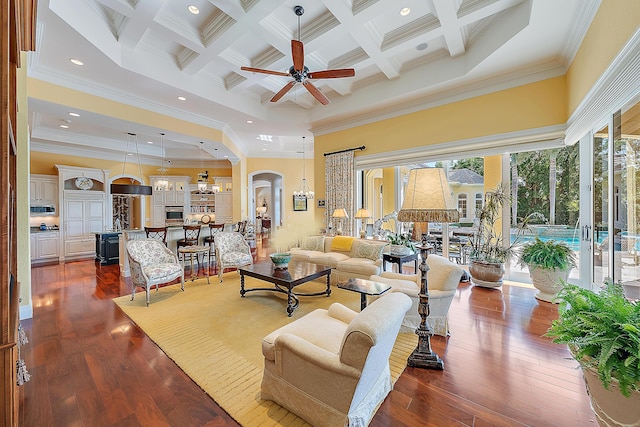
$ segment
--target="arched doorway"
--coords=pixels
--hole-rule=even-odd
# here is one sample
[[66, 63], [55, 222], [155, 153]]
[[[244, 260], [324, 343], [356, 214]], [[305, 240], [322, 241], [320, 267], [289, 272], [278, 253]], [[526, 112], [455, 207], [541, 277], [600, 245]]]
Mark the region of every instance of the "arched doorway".
[[283, 192], [283, 176], [277, 172], [269, 171], [257, 171], [249, 174], [249, 180], [251, 184], [249, 188], [249, 202], [250, 200], [249, 212], [252, 212], [256, 220], [257, 231], [261, 232], [261, 224], [263, 219], [269, 220], [271, 229], [273, 229], [283, 224], [284, 210], [282, 198]]

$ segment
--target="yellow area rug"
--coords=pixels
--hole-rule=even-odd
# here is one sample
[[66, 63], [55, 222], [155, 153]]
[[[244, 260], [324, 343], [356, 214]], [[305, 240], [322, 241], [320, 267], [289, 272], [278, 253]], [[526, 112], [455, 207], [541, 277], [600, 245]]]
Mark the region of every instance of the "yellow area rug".
[[[286, 295], [274, 292], [252, 291], [242, 299], [239, 294], [239, 273], [231, 272], [224, 275], [223, 284], [213, 277], [208, 285], [205, 279], [185, 282], [185, 291], [181, 292], [178, 284], [151, 291], [151, 304], [146, 308], [144, 292], [137, 293], [134, 301], [130, 301], [130, 296], [121, 296], [113, 301], [195, 382], [242, 426], [298, 426], [307, 425], [304, 421], [275, 403], [260, 399], [260, 387], [264, 364], [261, 349], [261, 339], [274, 330], [318, 308], [327, 308], [335, 301], [359, 312], [360, 294], [332, 286], [331, 296], [301, 297], [299, 306], [290, 319], [286, 313]], [[399, 334], [390, 359], [391, 375], [394, 383], [406, 367], [407, 358], [417, 345], [417, 336], [413, 334]], [[327, 287], [323, 279], [296, 287], [297, 292], [318, 292]], [[246, 278], [245, 287], [267, 287], [271, 285], [253, 278]]]

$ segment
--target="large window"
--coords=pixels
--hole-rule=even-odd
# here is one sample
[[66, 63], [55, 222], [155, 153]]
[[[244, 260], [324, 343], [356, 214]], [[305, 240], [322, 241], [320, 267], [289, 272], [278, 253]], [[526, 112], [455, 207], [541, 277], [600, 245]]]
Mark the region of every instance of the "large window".
[[465, 219], [468, 218], [467, 213], [467, 194], [458, 194], [458, 209], [460, 216], [461, 219]]

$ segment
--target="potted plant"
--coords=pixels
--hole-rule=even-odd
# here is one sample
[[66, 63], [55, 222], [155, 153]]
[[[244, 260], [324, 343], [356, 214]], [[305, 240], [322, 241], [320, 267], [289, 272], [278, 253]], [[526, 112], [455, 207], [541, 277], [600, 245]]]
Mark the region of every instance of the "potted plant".
[[507, 187], [499, 184], [495, 189], [486, 193], [484, 205], [475, 212], [478, 219], [478, 229], [470, 239], [471, 250], [469, 256], [470, 261], [469, 270], [473, 283], [479, 286], [491, 288], [496, 288], [502, 285], [505, 270], [504, 264], [514, 252], [518, 240], [511, 242], [509, 236], [504, 241], [499, 225], [499, 220], [501, 219], [503, 206], [510, 204], [511, 199]]
[[606, 282], [603, 288], [598, 293], [570, 284], [564, 284], [558, 295], [561, 300], [558, 308], [559, 318], [553, 321], [545, 336], [552, 337], [555, 343], [567, 344], [572, 354], [581, 366], [594, 411], [601, 426], [640, 425], [640, 304], [626, 299], [621, 284]]
[[563, 242], [553, 240], [543, 241], [538, 237], [533, 241], [526, 243], [522, 248], [519, 259], [519, 264], [528, 267], [532, 283], [539, 292], [534, 296], [543, 301], [550, 302], [554, 302], [558, 293], [567, 279], [569, 274], [570, 270], [576, 266], [576, 262], [574, 252], [568, 245]]
[[388, 235], [388, 239], [391, 245], [390, 252], [395, 255], [407, 255], [415, 252], [416, 248], [410, 238], [410, 235], [405, 233], [391, 233]]

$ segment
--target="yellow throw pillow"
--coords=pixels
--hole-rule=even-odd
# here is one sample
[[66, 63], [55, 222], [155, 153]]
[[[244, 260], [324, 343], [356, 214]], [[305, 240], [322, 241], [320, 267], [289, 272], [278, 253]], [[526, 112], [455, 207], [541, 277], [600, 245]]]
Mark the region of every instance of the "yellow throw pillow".
[[346, 236], [337, 236], [333, 238], [331, 245], [331, 251], [347, 252], [351, 250], [351, 247], [355, 239], [354, 237]]

